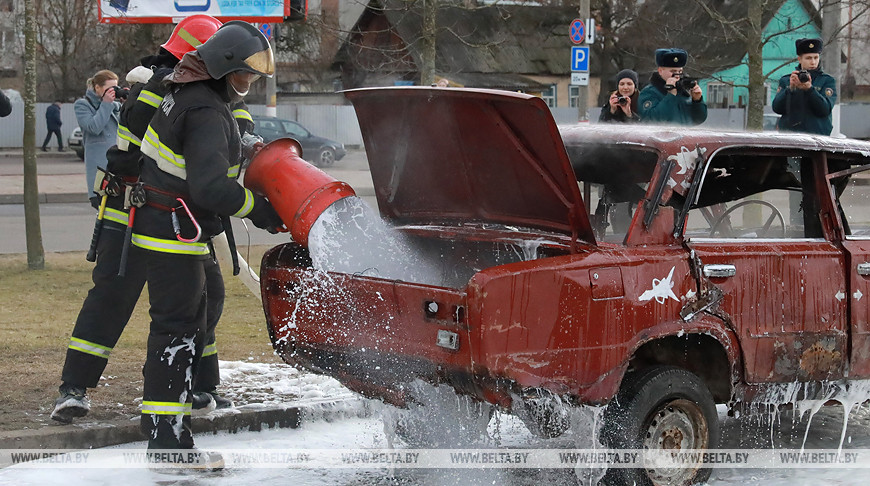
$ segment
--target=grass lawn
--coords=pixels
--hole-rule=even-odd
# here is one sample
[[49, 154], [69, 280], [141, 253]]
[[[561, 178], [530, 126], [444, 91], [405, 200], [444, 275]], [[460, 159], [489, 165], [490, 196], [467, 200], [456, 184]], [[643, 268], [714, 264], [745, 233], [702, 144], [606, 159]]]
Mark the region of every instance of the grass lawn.
[[[0, 255], [0, 293], [3, 303], [0, 308], [0, 374], [3, 378], [0, 388], [0, 431], [38, 428], [52, 423], [49, 417], [57, 391], [70, 334], [83, 301], [92, 285], [91, 278], [92, 263], [85, 261], [84, 252], [46, 253], [46, 269], [38, 271], [28, 271], [25, 254]], [[99, 421], [137, 416], [142, 384], [142, 368], [149, 325], [147, 292], [143, 292], [134, 314], [114, 350], [98, 387], [89, 391], [91, 410], [87, 420]], [[222, 318], [216, 330], [220, 360], [250, 360], [260, 362], [281, 362], [272, 352], [260, 299], [247, 290], [241, 282], [224, 269], [227, 295]], [[269, 247], [251, 247], [249, 262], [257, 270], [262, 255]]]

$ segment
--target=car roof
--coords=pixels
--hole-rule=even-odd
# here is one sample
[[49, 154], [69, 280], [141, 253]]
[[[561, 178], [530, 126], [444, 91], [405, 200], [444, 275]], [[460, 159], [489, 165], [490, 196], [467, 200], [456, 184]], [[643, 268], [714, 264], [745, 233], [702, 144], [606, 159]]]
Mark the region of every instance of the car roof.
[[594, 143], [608, 145], [617, 145], [628, 144], [654, 148], [666, 153], [679, 153], [682, 147], [693, 149], [697, 146], [707, 147], [709, 153], [720, 148], [741, 146], [763, 148], [788, 148], [815, 151], [850, 152], [870, 157], [870, 142], [860, 140], [790, 132], [755, 132], [720, 130], [658, 125], [584, 124], [560, 125], [559, 129], [566, 146]]

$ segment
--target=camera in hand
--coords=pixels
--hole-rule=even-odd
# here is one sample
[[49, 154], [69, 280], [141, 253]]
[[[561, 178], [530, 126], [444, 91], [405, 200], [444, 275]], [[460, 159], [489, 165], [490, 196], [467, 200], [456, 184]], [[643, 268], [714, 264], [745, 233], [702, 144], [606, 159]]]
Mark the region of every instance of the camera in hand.
[[619, 105], [624, 106], [628, 103], [628, 97], [621, 95], [617, 95], [617, 99], [616, 100]]
[[684, 90], [690, 92], [697, 84], [697, 79], [689, 77], [682, 77], [677, 80], [676, 87], [679, 90]]
[[113, 91], [114, 90], [116, 98], [125, 99], [128, 97], [129, 92], [129, 88], [123, 88], [116, 86], [112, 86]]
[[798, 71], [798, 78], [801, 83], [805, 83], [809, 81], [810, 81], [810, 76], [807, 70], [803, 70]]

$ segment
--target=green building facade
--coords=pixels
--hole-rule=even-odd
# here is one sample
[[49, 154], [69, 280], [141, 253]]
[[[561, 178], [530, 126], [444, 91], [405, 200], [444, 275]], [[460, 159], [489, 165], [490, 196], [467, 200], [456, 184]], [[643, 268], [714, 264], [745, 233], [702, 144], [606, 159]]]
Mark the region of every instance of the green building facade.
[[[801, 38], [820, 37], [820, 27], [811, 20], [811, 15], [801, 0], [787, 0], [766, 25], [761, 38], [766, 39], [779, 32], [786, 32], [771, 39], [763, 48], [763, 71], [766, 75], [767, 94], [764, 103], [769, 106], [774, 95], [780, 78], [794, 70], [796, 64], [795, 41]], [[714, 108], [734, 106], [745, 106], [748, 99], [748, 89], [737, 85], [748, 85], [748, 55], [744, 55], [739, 64], [715, 73], [710, 78], [699, 80], [709, 107]]]

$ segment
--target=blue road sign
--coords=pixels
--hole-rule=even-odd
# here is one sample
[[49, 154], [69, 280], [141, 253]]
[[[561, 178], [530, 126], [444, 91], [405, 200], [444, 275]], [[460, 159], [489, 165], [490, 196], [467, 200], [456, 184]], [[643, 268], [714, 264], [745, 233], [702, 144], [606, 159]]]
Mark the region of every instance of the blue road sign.
[[569, 36], [572, 42], [576, 44], [582, 44], [585, 40], [585, 26], [582, 20], [578, 19], [574, 19], [570, 25], [569, 32]]
[[571, 49], [571, 70], [574, 72], [588, 72], [589, 68], [589, 46], [573, 46]]
[[260, 32], [265, 36], [267, 40], [271, 40], [272, 34], [272, 30], [271, 25], [266, 23], [262, 23], [259, 28]]

